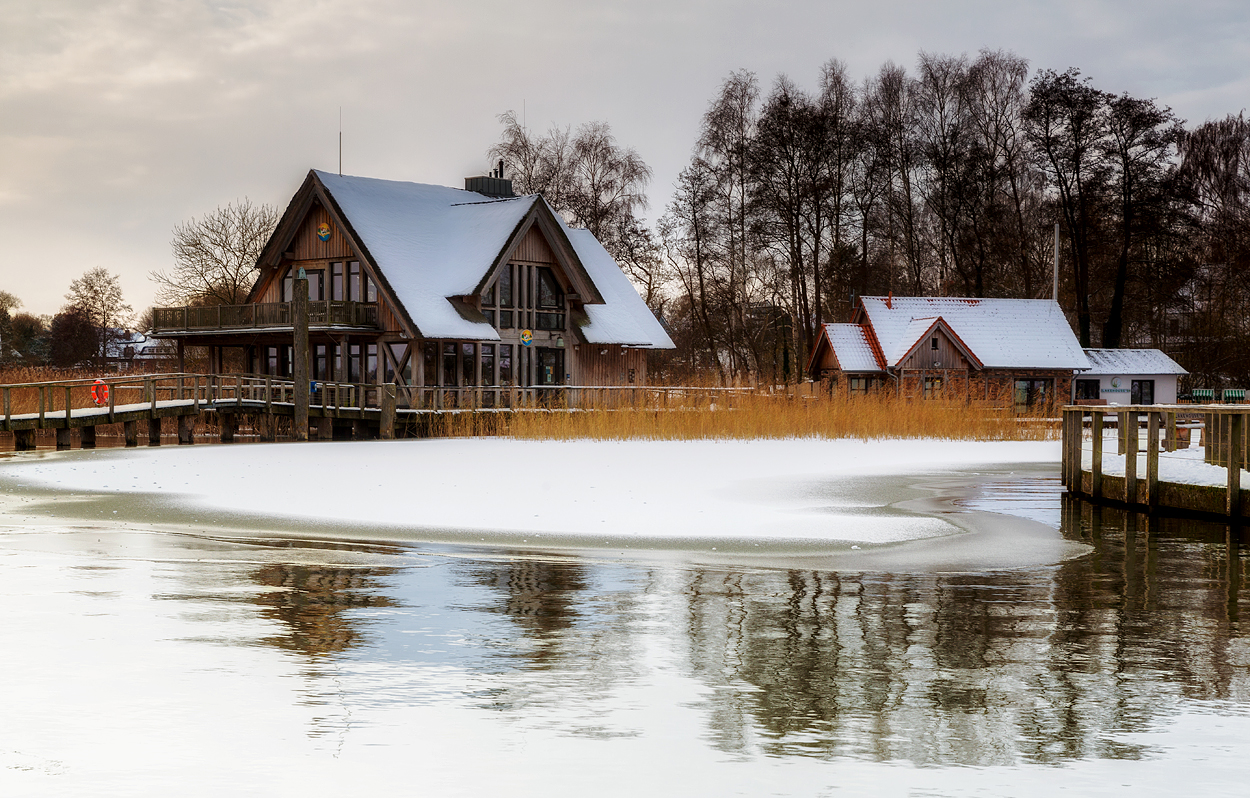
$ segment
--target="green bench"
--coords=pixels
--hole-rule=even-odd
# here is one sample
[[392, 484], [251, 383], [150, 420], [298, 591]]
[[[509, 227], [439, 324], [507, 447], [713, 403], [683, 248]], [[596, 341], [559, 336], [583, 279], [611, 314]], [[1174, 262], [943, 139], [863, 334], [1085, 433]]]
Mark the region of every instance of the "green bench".
[[1247, 389], [1226, 389], [1222, 391], [1222, 401], [1225, 403], [1244, 403]]
[[1214, 402], [1215, 389], [1194, 389], [1190, 392], [1192, 399], [1194, 403]]

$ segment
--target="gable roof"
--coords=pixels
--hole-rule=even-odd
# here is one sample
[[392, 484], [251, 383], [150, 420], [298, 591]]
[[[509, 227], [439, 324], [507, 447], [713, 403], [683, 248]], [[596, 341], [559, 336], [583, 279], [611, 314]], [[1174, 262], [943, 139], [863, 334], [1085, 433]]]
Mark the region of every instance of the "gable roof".
[[909, 357], [926, 341], [932, 337], [935, 331], [941, 330], [954, 345], [959, 352], [971, 362], [973, 366], [979, 369], [984, 368], [984, 364], [968, 347], [959, 336], [941, 316], [930, 318], [923, 318], [913, 319], [909, 325], [902, 339], [905, 342], [910, 340], [911, 344], [906, 346], [903, 352], [892, 365], [898, 365]]
[[[314, 198], [319, 195], [363, 258], [371, 263], [399, 310], [423, 337], [499, 341], [498, 333], [483, 316], [464, 305], [458, 298], [479, 293], [493, 269], [506, 260], [514, 246], [531, 226], [538, 226], [548, 238], [585, 304], [590, 323], [586, 328], [597, 342], [672, 349], [672, 342], [617, 265], [589, 232], [570, 230], [538, 194], [498, 200], [460, 189], [408, 182], [339, 175], [313, 170], [291, 203], [261, 261], [276, 263], [275, 252], [283, 248]], [[588, 270], [586, 261], [597, 264]]]
[[1137, 374], [1144, 375], [1189, 374], [1178, 363], [1158, 349], [1098, 349], [1088, 348], [1084, 351], [1093, 366], [1083, 374], [1092, 375], [1120, 375]]
[[999, 299], [978, 299], [943, 297], [865, 297], [855, 316], [870, 323], [888, 366], [896, 366], [908, 353], [922, 334], [939, 317], [966, 348], [986, 368], [1088, 369], [1090, 364], [1059, 305], [1051, 300]]
[[884, 368], [870, 334], [863, 324], [823, 324], [823, 341], [819, 341], [813, 352], [813, 362], [824, 345], [830, 347], [841, 372], [866, 373], [880, 373]]

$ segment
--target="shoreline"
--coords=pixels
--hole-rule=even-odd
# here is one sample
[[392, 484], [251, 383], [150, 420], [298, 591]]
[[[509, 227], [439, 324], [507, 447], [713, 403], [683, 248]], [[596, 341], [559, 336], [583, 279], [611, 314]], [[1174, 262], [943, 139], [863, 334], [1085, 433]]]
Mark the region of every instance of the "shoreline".
[[[110, 482], [124, 481], [126, 472], [115, 464], [131, 457], [132, 469], [162, 450], [107, 450], [40, 453], [0, 464], [0, 522], [10, 532], [40, 527], [176, 534], [245, 544], [292, 540], [298, 546], [322, 544], [359, 550], [377, 547], [448, 556], [620, 560], [718, 566], [859, 571], [961, 572], [1038, 567], [1081, 556], [1088, 549], [1045, 524], [1018, 516], [958, 506], [982, 485], [1013, 471], [1049, 475], [1058, 466], [1043, 461], [917, 469], [916, 473], [853, 474], [855, 467], [830, 476], [818, 469], [805, 480], [792, 473], [782, 478], [768, 462], [729, 487], [735, 505], [730, 514], [741, 525], [718, 532], [715, 523], [699, 525], [698, 500], [724, 493], [723, 486], [699, 484], [678, 494], [687, 507], [669, 506], [669, 525], [661, 530], [645, 526], [665, 517], [664, 510], [639, 518], [642, 532], [608, 515], [639, 508], [635, 500], [620, 496], [625, 486], [596, 487], [595, 507], [543, 529], [544, 519], [513, 529], [487, 524], [397, 524], [394, 517], [352, 522], [340, 518], [314, 519], [305, 514], [249, 511], [245, 501], [214, 507], [212, 495], [138, 490], [133, 486], [89, 489], [71, 480], [69, 487], [36, 483], [30, 465], [54, 466], [61, 475], [90, 461], [98, 468], [108, 462]], [[857, 449], [859, 441], [828, 446], [806, 442], [772, 443], [746, 451], [756, 456], [780, 448], [787, 454]], [[544, 443], [498, 441], [466, 448], [513, 455]], [[739, 454], [744, 445], [722, 446], [705, 442], [699, 448], [717, 455]], [[186, 455], [206, 450], [166, 449], [165, 462], [186, 462]], [[308, 444], [296, 444], [302, 460], [316, 460]], [[602, 533], [590, 533], [585, 528], [595, 519], [605, 526]], [[619, 457], [616, 444], [595, 444]], [[438, 449], [444, 452], [457, 444], [444, 442]], [[562, 442], [546, 442], [546, 447], [569, 446]], [[651, 448], [674, 450], [673, 444]]]

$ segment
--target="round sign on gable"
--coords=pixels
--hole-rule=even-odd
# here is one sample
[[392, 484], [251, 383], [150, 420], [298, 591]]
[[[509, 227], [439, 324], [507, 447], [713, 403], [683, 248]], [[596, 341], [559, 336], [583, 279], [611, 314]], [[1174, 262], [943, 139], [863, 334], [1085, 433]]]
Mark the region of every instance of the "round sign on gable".
[[520, 334], [520, 340], [523, 345], [528, 347], [532, 344], [533, 338], [532, 330], [527, 329], [523, 329]]
[[317, 236], [322, 242], [329, 241], [332, 235], [332, 230], [329, 224], [322, 222], [317, 228]]
[[1121, 385], [1121, 381], [1119, 377], [1116, 377], [1111, 380], [1111, 386], [1114, 388], [1119, 388]]

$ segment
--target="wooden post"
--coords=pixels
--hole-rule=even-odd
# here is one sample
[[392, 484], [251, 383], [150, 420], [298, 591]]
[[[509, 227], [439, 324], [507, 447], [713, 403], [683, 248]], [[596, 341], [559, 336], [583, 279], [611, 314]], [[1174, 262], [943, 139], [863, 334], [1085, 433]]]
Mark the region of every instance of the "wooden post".
[[40, 386], [38, 390], [39, 396], [39, 428], [43, 428], [45, 420], [46, 408], [45, 406], [46, 402], [45, 392], [46, 390], [44, 386]]
[[1125, 492], [1124, 501], [1128, 504], [1137, 504], [1137, 457], [1139, 445], [1139, 415], [1137, 411], [1129, 411], [1121, 414], [1121, 439], [1125, 455]]
[[379, 433], [379, 437], [384, 440], [394, 439], [395, 435], [396, 405], [396, 384], [388, 383], [381, 387], [381, 407]]
[[1148, 414], [1146, 478], [1147, 505], [1152, 508], [1157, 507], [1158, 501], [1160, 430], [1160, 414], [1151, 410]]
[[177, 342], [178, 371], [181, 373], [186, 371], [185, 361], [184, 340], [180, 337]]
[[67, 426], [65, 427], [56, 429], [56, 450], [63, 450], [71, 448], [72, 434], [72, 430]]
[[65, 424], [67, 429], [71, 418], [72, 399], [71, 387], [66, 385], [64, 390], [65, 398]]
[[272, 376], [266, 375], [264, 384], [265, 402], [265, 410], [266, 414], [272, 414]]
[[5, 418], [4, 425], [5, 431], [11, 431], [11, 388], [5, 387], [3, 390], [3, 406]]
[[237, 431], [238, 421], [238, 416], [234, 413], [219, 413], [218, 414], [220, 433], [220, 441], [223, 443], [229, 443], [233, 442]]
[[111, 424], [115, 421], [116, 395], [116, 386], [113, 384], [107, 384], [108, 398], [108, 419]]
[[194, 443], [194, 428], [196, 419], [196, 415], [183, 415], [178, 417], [178, 436], [180, 445], [190, 445]]
[[157, 392], [155, 381], [150, 377], [145, 380], [145, 398], [150, 402], [150, 411], [154, 417], [157, 405], [157, 400], [156, 396]]
[[81, 430], [81, 448], [86, 449], [94, 449], [96, 446], [96, 433], [97, 431], [95, 426], [84, 426]]
[[1095, 499], [1102, 498], [1102, 470], [1104, 413], [1100, 410], [1095, 409], [1091, 414], [1092, 442], [1091, 485], [1091, 494]]
[[293, 349], [293, 373], [294, 385], [293, 395], [294, 409], [293, 438], [298, 441], [308, 441], [310, 388], [308, 282], [301, 267], [293, 286], [294, 293], [292, 307], [294, 344]]
[[138, 444], [137, 420], [123, 421], [124, 443], [125, 447], [136, 447]]
[[14, 445], [15, 451], [28, 451], [36, 449], [35, 433], [35, 429], [21, 429], [13, 431], [14, 437]]
[[161, 441], [161, 432], [162, 420], [154, 415], [149, 417], [148, 422], [148, 446], [159, 446]]
[[1166, 415], [1167, 430], [1166, 437], [1166, 450], [1173, 453], [1178, 448], [1177, 433], [1177, 413], [1174, 411], [1169, 411]]
[[1228, 516], [1236, 517], [1240, 515], [1240, 495], [1241, 487], [1240, 483], [1242, 452], [1242, 437], [1245, 416], [1241, 413], [1227, 414], [1228, 424], [1228, 434], [1226, 454], [1227, 466], [1227, 486], [1226, 507]]
[[1127, 418], [1127, 413], [1122, 411], [1117, 413], [1117, 453], [1121, 455], [1126, 454]]

